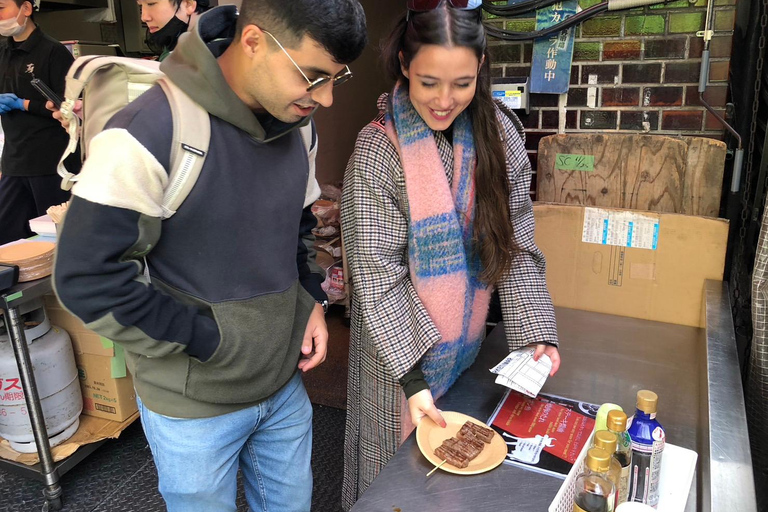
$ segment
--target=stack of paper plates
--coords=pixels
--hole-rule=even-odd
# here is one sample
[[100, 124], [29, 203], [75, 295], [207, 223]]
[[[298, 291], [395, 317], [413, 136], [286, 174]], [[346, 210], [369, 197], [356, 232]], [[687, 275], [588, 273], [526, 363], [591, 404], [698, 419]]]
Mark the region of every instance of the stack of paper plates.
[[0, 247], [0, 263], [15, 265], [19, 266], [19, 282], [24, 282], [39, 279], [50, 275], [52, 270], [55, 244], [50, 242], [25, 242], [8, 246]]

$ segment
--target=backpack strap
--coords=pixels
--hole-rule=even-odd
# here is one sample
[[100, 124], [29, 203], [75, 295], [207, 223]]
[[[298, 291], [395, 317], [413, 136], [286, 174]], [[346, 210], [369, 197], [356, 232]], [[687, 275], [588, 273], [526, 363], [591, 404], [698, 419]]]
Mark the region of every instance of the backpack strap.
[[[64, 161], [77, 150], [79, 138], [83, 156], [87, 153], [87, 144], [93, 135], [102, 131], [104, 125], [111, 116], [149, 88], [160, 74], [159, 63], [147, 60], [106, 56], [84, 56], [76, 59], [68, 71], [65, 82], [65, 97], [60, 109], [62, 116], [69, 121], [68, 131], [69, 141], [57, 167], [57, 172], [62, 178], [61, 188], [68, 191], [77, 180], [77, 176], [69, 172], [64, 165]], [[74, 111], [75, 104], [92, 81], [100, 88], [110, 83], [113, 78], [118, 78], [121, 86], [127, 88], [127, 93], [123, 90], [121, 95], [106, 103], [102, 97], [92, 101], [101, 114], [96, 124], [91, 120], [84, 125]], [[90, 108], [84, 104], [83, 116], [92, 118], [92, 114], [85, 110]], [[107, 86], [106, 91], [115, 92]], [[128, 77], [133, 77], [130, 83]]]
[[300, 133], [306, 149], [308, 157], [309, 169], [308, 180], [305, 195], [304, 208], [315, 202], [321, 196], [321, 190], [316, 178], [316, 158], [318, 147], [318, 140], [314, 120], [311, 120], [308, 124], [299, 128]]
[[[61, 188], [64, 190], [70, 190], [73, 185], [77, 180], [77, 176], [66, 169], [64, 162], [67, 158], [77, 150], [81, 122], [79, 117], [75, 114], [74, 109], [76, 101], [80, 98], [88, 80], [80, 80], [79, 77], [90, 62], [99, 57], [95, 56], [83, 57], [76, 60], [69, 69], [65, 79], [65, 98], [60, 107], [60, 111], [64, 119], [69, 122], [67, 131], [69, 136], [68, 144], [61, 158], [57, 167], [57, 172], [62, 179]], [[91, 73], [88, 73], [89, 78]]]
[[179, 207], [187, 197], [196, 183], [201, 171], [209, 148], [211, 133], [210, 117], [207, 111], [193, 100], [170, 80], [164, 78], [157, 81], [169, 99], [173, 122], [173, 133], [170, 160], [169, 181], [164, 194], [162, 205], [163, 219], [167, 219], [174, 215]]

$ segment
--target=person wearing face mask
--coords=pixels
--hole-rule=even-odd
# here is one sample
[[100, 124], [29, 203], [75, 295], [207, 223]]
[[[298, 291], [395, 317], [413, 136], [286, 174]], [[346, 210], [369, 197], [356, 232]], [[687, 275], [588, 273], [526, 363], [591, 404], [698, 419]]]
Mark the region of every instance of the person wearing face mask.
[[[157, 60], [164, 61], [175, 47], [181, 34], [194, 28], [199, 15], [208, 10], [210, 6], [210, 0], [137, 0], [141, 13], [141, 19], [147, 26], [145, 42], [150, 50], [157, 56]], [[69, 124], [56, 107], [49, 101], [46, 106], [53, 113], [53, 117], [61, 123], [62, 127], [66, 130]], [[79, 115], [83, 104], [79, 100], [73, 109]]]
[[552, 361], [552, 375], [559, 369], [558, 338], [553, 306], [546, 286], [544, 257], [534, 242], [534, 219], [529, 192], [532, 172], [523, 141], [523, 127], [513, 112], [492, 100], [489, 57], [479, 0], [408, 0], [407, 9], [384, 46], [383, 57], [389, 75], [396, 83], [392, 92], [379, 98], [379, 116], [360, 132], [345, 174], [341, 210], [342, 231], [353, 285], [344, 477], [342, 504], [347, 511], [365, 490], [418, 423], [426, 416], [442, 427], [446, 422], [434, 403], [474, 361], [482, 343], [491, 292], [496, 287], [500, 296], [509, 349], [536, 346], [535, 359], [545, 353]]
[[210, 5], [209, 0], [136, 0], [141, 10], [141, 19], [147, 26], [147, 31], [145, 41], [150, 50], [159, 57], [160, 61], [164, 60], [175, 47], [181, 34], [194, 27], [198, 16], [207, 10]]
[[[66, 74], [74, 59], [65, 47], [42, 32], [33, 19], [33, 10], [39, 7], [39, 0], [33, 4], [28, 0], [0, 0], [0, 71], [0, 119], [5, 135], [5, 144], [0, 167], [0, 244], [31, 236], [27, 221], [45, 213], [47, 207], [67, 201], [69, 193], [60, 189], [60, 179], [56, 172], [58, 161], [68, 142], [67, 135], [45, 107], [46, 100], [30, 83], [35, 77], [44, 82], [58, 95], [63, 96]], [[68, 169], [75, 171], [79, 161], [79, 156], [66, 161]]]

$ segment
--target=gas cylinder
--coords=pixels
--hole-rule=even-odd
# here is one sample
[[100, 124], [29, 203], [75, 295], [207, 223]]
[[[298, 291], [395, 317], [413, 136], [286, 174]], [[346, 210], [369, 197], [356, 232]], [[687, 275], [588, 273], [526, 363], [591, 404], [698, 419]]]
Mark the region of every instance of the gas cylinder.
[[[71, 340], [66, 331], [50, 324], [42, 307], [23, 316], [25, 335], [51, 448], [68, 439], [77, 431], [83, 404]], [[26, 402], [16, 361], [7, 331], [0, 316], [0, 437], [7, 439], [13, 449], [21, 453], [33, 453], [37, 451]]]

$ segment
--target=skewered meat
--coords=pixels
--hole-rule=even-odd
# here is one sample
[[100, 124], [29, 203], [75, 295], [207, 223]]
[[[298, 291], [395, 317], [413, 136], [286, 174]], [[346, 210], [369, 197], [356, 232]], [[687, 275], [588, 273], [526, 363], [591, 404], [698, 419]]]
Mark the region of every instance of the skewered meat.
[[490, 443], [492, 439], [494, 434], [493, 430], [478, 425], [469, 421], [467, 421], [461, 428], [459, 433], [459, 437], [462, 437], [462, 433], [472, 432], [477, 438], [485, 443]]
[[444, 441], [444, 444], [458, 451], [468, 458], [470, 461], [479, 455], [484, 446], [482, 443], [473, 443], [452, 437]]
[[456, 437], [459, 439], [469, 443], [475, 446], [479, 446], [481, 451], [485, 444], [475, 433], [468, 429], [463, 428], [457, 433]]
[[434, 451], [435, 455], [442, 459], [447, 461], [450, 464], [460, 469], [466, 468], [469, 463], [469, 459], [459, 452], [449, 447], [444, 443]]

